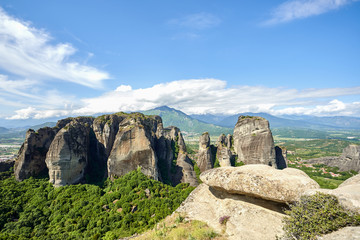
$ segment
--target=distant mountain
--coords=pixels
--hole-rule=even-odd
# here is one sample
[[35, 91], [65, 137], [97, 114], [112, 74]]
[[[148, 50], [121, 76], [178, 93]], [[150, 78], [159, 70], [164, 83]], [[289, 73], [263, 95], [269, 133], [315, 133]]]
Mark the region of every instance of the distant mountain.
[[288, 118], [292, 118], [296, 117], [298, 119], [303, 121], [315, 123], [315, 122], [319, 124], [338, 128], [347, 129], [360, 129], [360, 118], [343, 116], [324, 117], [306, 116], [294, 116], [288, 115], [283, 117]]
[[228, 117], [229, 116], [224, 115], [220, 115], [206, 114], [194, 114], [189, 116], [200, 121], [207, 123], [218, 125], [218, 123], [222, 121], [224, 119]]
[[48, 122], [57, 122], [57, 121], [62, 118], [55, 118], [37, 119], [8, 119], [0, 118], [0, 127], [3, 127], [8, 129], [21, 128], [30, 128], [30, 127], [43, 124], [45, 121]]
[[9, 130], [9, 129], [2, 127], [0, 127], [0, 134], [3, 134], [8, 132]]
[[284, 115], [280, 117], [265, 113], [259, 113], [245, 112], [225, 117], [222, 115], [217, 116], [209, 114], [199, 115], [191, 115], [193, 118], [209, 123], [225, 127], [234, 127], [240, 115], [260, 116], [268, 120], [272, 129], [277, 128], [300, 128], [304, 129], [325, 130], [360, 129], [360, 118], [339, 116], [335, 117], [324, 117], [289, 115]]
[[209, 132], [210, 135], [217, 136], [223, 133], [226, 134], [233, 132], [233, 128], [229, 128], [225, 127], [217, 126], [213, 124], [206, 123], [202, 121], [195, 119], [184, 113], [180, 111], [166, 106], [162, 106], [151, 110], [143, 111], [144, 115], [158, 115], [162, 117], [163, 122], [164, 126], [175, 126], [179, 128], [184, 135], [194, 135], [192, 134], [198, 135], [204, 132]]
[[26, 131], [29, 129], [38, 130], [39, 128], [46, 127], [54, 127], [56, 124], [56, 122], [48, 122], [40, 124], [36, 125], [27, 127], [13, 128], [8, 128], [0, 127], [0, 138], [21, 138], [25, 137]]
[[[278, 117], [265, 113], [258, 113], [247, 112], [243, 113], [238, 114], [225, 117], [223, 116], [219, 116], [219, 118], [216, 118], [216, 116], [212, 115], [209, 118], [209, 115], [190, 115], [193, 117], [197, 119], [202, 119], [207, 120], [208, 123], [210, 123], [225, 127], [229, 127], [234, 128], [234, 127], [237, 122], [239, 116], [242, 115], [257, 116], [262, 117], [268, 120], [271, 128], [285, 128], [289, 127], [300, 128], [307, 128], [316, 129], [331, 128], [331, 126], [325, 126], [321, 124], [313, 123], [301, 120], [295, 120], [282, 118]], [[220, 121], [216, 121], [216, 119], [220, 119], [222, 119]]]

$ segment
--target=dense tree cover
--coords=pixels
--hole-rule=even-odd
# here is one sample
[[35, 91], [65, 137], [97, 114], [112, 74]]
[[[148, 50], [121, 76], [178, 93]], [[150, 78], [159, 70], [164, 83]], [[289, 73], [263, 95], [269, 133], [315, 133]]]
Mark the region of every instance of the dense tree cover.
[[174, 211], [193, 189], [186, 184], [180, 184], [174, 187], [162, 183], [148, 178], [139, 169], [113, 181], [106, 181], [103, 187], [88, 184], [76, 185], [55, 188], [45, 179], [37, 179], [31, 178], [18, 183], [11, 174], [10, 177], [4, 174], [0, 184], [0, 239], [115, 239], [143, 231], [152, 227], [157, 222]]

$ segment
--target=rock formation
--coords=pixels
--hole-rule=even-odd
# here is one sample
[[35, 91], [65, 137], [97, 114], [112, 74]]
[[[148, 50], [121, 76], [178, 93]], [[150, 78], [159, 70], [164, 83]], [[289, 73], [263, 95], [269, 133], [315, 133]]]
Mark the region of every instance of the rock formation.
[[276, 146], [275, 147], [276, 159], [276, 163], [277, 169], [282, 169], [287, 168], [286, 153], [284, 158], [283, 150], [280, 147]]
[[222, 167], [231, 166], [232, 158], [233, 160], [233, 155], [231, 151], [231, 140], [232, 136], [230, 135], [227, 136], [227, 137], [223, 134], [221, 135], [220, 135], [218, 140], [217, 143], [217, 151], [216, 155], [219, 162], [219, 165]]
[[339, 157], [335, 156], [331, 157], [324, 157], [313, 159], [306, 160], [307, 163], [314, 164], [324, 164], [328, 166], [334, 167], [338, 167], [340, 171], [348, 171], [353, 170], [359, 172], [360, 172], [360, 145], [349, 145], [348, 147], [344, 148], [341, 156]]
[[77, 118], [70, 122], [58, 132], [52, 142], [46, 155], [46, 160], [45, 160], [49, 173], [50, 182], [54, 184], [54, 186], [61, 186], [78, 183], [83, 180], [86, 168], [88, 164], [88, 157], [90, 137], [90, 129], [93, 119], [91, 118]]
[[47, 168], [45, 162], [46, 155], [51, 143], [54, 138], [58, 128], [50, 128], [46, 127], [40, 129], [36, 132], [30, 128], [26, 134], [25, 141], [20, 148], [18, 156], [15, 162], [15, 177], [19, 182], [31, 176], [36, 176], [45, 172], [47, 172]]
[[155, 142], [157, 125], [161, 122], [160, 118], [147, 118], [143, 115], [124, 119], [119, 125], [119, 129], [116, 135], [114, 143], [108, 159], [108, 173], [110, 178], [117, 176], [121, 176], [141, 166], [141, 171], [146, 175], [151, 176], [153, 179], [158, 180], [159, 176], [157, 164], [158, 160], [155, 151]]
[[212, 168], [214, 163], [214, 157], [213, 159], [210, 143], [210, 137], [208, 132], [204, 132], [200, 137], [199, 142], [199, 151], [197, 157], [197, 164], [201, 172], [205, 171]]
[[[318, 184], [309, 178], [304, 172], [294, 169], [279, 170], [263, 165], [246, 165], [241, 167], [222, 167], [209, 170], [201, 174], [200, 177], [203, 183], [194, 190], [175, 212], [182, 214], [188, 219], [204, 221], [211, 227], [220, 232], [224, 232], [230, 240], [247, 239], [251, 240], [264, 239], [275, 239], [283, 234], [283, 225], [282, 220], [284, 216], [283, 210], [286, 205], [285, 202], [291, 202], [296, 201], [303, 191], [308, 189], [319, 188]], [[229, 219], [225, 223], [220, 221], [225, 217]]]
[[242, 194], [272, 201], [286, 203], [291, 203], [299, 200], [302, 192], [311, 189], [320, 189], [319, 185], [302, 171], [294, 168], [287, 168], [283, 170], [278, 170], [266, 165], [258, 164], [253, 164], [235, 168], [231, 167], [225, 167], [213, 169], [202, 173], [200, 177], [202, 182], [214, 188], [236, 194]]
[[360, 240], [360, 228], [359, 226], [357, 227], [346, 227], [334, 232], [318, 237], [318, 240], [347, 240], [345, 239], [352, 240]]
[[156, 133], [157, 137], [156, 150], [158, 158], [158, 162], [159, 169], [161, 176], [163, 182], [168, 182], [173, 185], [177, 185], [178, 183], [185, 182], [189, 183], [192, 186], [196, 186], [198, 185], [195, 172], [194, 171], [194, 167], [191, 161], [187, 156], [185, 142], [179, 128], [172, 126], [165, 128], [160, 127]]
[[105, 115], [96, 118], [88, 117], [66, 118], [68, 119], [59, 120], [55, 128], [43, 128], [35, 132], [29, 129], [24, 143], [15, 164], [15, 175], [18, 180], [22, 180], [31, 176], [35, 176], [48, 171], [50, 180], [55, 186], [61, 186], [83, 182], [98, 181], [108, 176], [112, 178], [121, 176], [140, 167], [143, 173], [155, 179], [160, 180], [167, 178], [168, 183], [176, 184], [185, 181], [196, 187], [197, 183], [192, 163], [187, 156], [184, 140], [179, 129], [175, 127], [163, 128], [162, 121], [159, 116], [148, 116], [138, 113], [127, 114], [122, 112], [117, 114]]
[[269, 122], [265, 119], [260, 117], [240, 116], [235, 126], [233, 135], [234, 141], [234, 149], [238, 156], [238, 161], [242, 161], [246, 164], [263, 164], [271, 166], [276, 168], [275, 150], [273, 138], [269, 126]]

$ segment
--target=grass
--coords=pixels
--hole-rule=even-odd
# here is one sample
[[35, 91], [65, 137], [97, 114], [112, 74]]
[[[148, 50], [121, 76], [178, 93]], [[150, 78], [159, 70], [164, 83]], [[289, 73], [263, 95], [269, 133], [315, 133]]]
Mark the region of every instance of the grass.
[[205, 223], [200, 221], [194, 220], [191, 221], [187, 220], [182, 216], [178, 214], [173, 214], [162, 221], [153, 229], [139, 236], [134, 238], [134, 240], [146, 240], [150, 239], [155, 240], [188, 240], [192, 239], [201, 240], [211, 240], [209, 239], [218, 240], [225, 240], [226, 238], [220, 234], [216, 232]]

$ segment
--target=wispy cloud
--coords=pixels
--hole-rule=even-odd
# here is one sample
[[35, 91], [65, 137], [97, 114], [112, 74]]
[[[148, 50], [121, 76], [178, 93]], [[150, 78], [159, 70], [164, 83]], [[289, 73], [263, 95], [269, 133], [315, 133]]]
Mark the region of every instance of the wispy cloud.
[[265, 25], [271, 25], [293, 21], [293, 20], [305, 18], [325, 13], [329, 11], [337, 9], [345, 5], [358, 1], [359, 0], [291, 0], [283, 3], [276, 8], [272, 11], [271, 18], [263, 23]]
[[109, 79], [109, 74], [94, 67], [76, 62], [69, 59], [77, 51], [70, 43], [63, 43], [53, 44], [50, 34], [40, 29], [33, 27], [31, 23], [20, 20], [9, 15], [0, 7], [0, 50], [1, 54], [0, 61], [0, 68], [6, 71], [16, 75], [40, 80], [57, 79], [63, 80], [94, 88], [102, 86], [102, 80]]
[[212, 13], [200, 12], [202, 13], [198, 13], [185, 16], [180, 18], [172, 19], [169, 22], [169, 24], [191, 29], [197, 29], [199, 30], [206, 29], [218, 26], [221, 22], [221, 19], [215, 15], [211, 14]]
[[360, 102], [355, 102], [345, 103], [337, 99], [342, 96], [353, 95], [357, 96], [360, 95], [360, 87], [346, 88], [308, 89], [302, 90], [282, 88], [272, 88], [260, 86], [243, 86], [227, 87], [227, 82], [217, 79], [192, 79], [169, 82], [155, 85], [151, 87], [135, 89], [128, 85], [122, 85], [117, 88], [98, 97], [83, 99], [81, 101], [80, 106], [66, 109], [55, 108], [59, 110], [43, 110], [39, 108], [22, 108], [11, 118], [15, 119], [30, 116], [34, 118], [43, 118], [52, 116], [83, 115], [90, 115], [100, 113], [109, 113], [121, 111], [139, 111], [151, 109], [159, 106], [166, 105], [179, 109], [189, 114], [213, 113], [214, 114], [235, 114], [243, 112], [265, 112], [277, 115], [286, 114], [336, 115], [360, 116]]

